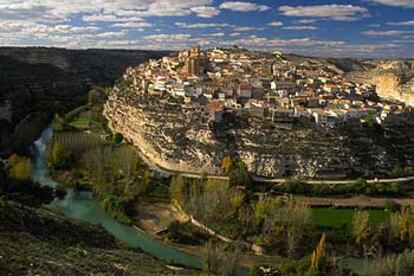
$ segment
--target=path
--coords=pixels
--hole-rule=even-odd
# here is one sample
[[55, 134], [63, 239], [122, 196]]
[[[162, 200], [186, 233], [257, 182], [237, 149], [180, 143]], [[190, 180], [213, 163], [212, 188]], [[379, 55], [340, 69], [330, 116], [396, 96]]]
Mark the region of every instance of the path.
[[[151, 159], [147, 157], [146, 153], [141, 151], [138, 147], [134, 147], [141, 158], [147, 164], [151, 170], [153, 170], [157, 172], [163, 176], [167, 177], [175, 175], [180, 174], [185, 177], [192, 178], [200, 178], [203, 176], [200, 174], [196, 174], [184, 171], [174, 171], [168, 170], [159, 166], [158, 164], [154, 163]], [[353, 184], [355, 181], [355, 179], [343, 180], [311, 180], [303, 179], [307, 184], [338, 185]], [[366, 181], [370, 184], [377, 183], [391, 183], [395, 182], [397, 183], [409, 181], [414, 181], [414, 176], [408, 176], [406, 177], [402, 177], [387, 179], [370, 179]], [[267, 183], [281, 184], [287, 180], [287, 178], [267, 178], [253, 175], [252, 180], [256, 182]], [[226, 180], [230, 179], [226, 176], [220, 175], [208, 175], [208, 178], [220, 180]]]

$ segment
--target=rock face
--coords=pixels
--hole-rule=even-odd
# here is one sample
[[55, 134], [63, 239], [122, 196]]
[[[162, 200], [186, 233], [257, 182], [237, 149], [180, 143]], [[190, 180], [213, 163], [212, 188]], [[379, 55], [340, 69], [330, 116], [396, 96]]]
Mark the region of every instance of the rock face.
[[[414, 61], [406, 60], [408, 61], [371, 61], [372, 67], [367, 66], [361, 70], [353, 70], [348, 72], [348, 77], [352, 80], [356, 81], [360, 80], [377, 86], [377, 94], [381, 97], [397, 100], [403, 102], [408, 105], [414, 106]], [[370, 61], [366, 61], [368, 64]]]
[[[87, 98], [87, 93], [91, 85], [109, 85], [120, 76], [129, 65], [137, 65], [151, 58], [159, 58], [167, 54], [166, 52], [98, 50], [69, 50], [49, 48], [0, 48], [0, 110], [0, 154], [24, 150], [38, 134], [40, 129], [32, 127], [38, 124], [41, 129], [55, 112], [64, 112], [86, 102]], [[16, 126], [20, 124], [27, 122], [24, 135], [15, 131]]]
[[208, 117], [201, 112], [197, 115], [188, 116], [185, 111], [180, 105], [153, 98], [127, 92], [118, 91], [113, 93], [104, 107], [104, 114], [108, 120], [110, 128], [115, 132], [121, 132], [126, 139], [142, 151], [151, 161], [168, 170], [197, 173], [221, 174], [221, 161], [227, 155], [240, 158], [245, 162], [251, 172], [258, 176], [275, 177], [293, 174], [309, 178], [320, 177], [324, 174], [335, 172], [336, 176], [343, 176], [349, 172], [354, 163], [349, 151], [340, 140], [336, 137], [315, 129], [299, 129], [288, 131], [275, 128], [271, 122], [267, 122], [246, 116], [237, 118], [240, 123], [235, 127], [224, 130], [210, 122]]

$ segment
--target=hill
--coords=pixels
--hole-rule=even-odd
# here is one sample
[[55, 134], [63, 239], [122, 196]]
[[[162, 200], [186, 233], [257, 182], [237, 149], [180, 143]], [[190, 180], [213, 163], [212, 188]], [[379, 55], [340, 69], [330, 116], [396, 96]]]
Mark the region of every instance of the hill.
[[42, 208], [35, 208], [9, 201], [0, 198], [0, 275], [139, 275], [154, 275], [169, 274], [173, 273], [160, 262], [143, 253], [123, 247], [116, 243], [113, 237], [100, 226], [96, 226], [68, 219], [56, 212]]
[[91, 85], [109, 85], [122, 75], [126, 68], [130, 66], [135, 66], [151, 58], [159, 58], [168, 54], [167, 52], [146, 51], [102, 50], [71, 50], [52, 48], [39, 48], [35, 47], [23, 48], [4, 47], [0, 49], [0, 113], [0, 153], [8, 153], [12, 151], [24, 151], [38, 135], [40, 130], [55, 112], [63, 112], [85, 103], [87, 99], [87, 93]]

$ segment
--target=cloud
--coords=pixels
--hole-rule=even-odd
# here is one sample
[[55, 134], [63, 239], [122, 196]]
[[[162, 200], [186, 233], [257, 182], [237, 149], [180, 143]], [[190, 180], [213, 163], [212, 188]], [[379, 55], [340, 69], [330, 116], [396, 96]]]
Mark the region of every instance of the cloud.
[[368, 10], [362, 7], [351, 5], [344, 5], [332, 4], [330, 5], [301, 6], [292, 7], [294, 6], [283, 6], [279, 7], [279, 11], [282, 12], [285, 16], [302, 17], [312, 17], [325, 19], [329, 19], [337, 21], [353, 21], [358, 20], [369, 15]]
[[396, 36], [405, 34], [409, 34], [414, 33], [414, 32], [408, 31], [392, 30], [384, 31], [368, 30], [370, 31], [365, 31], [360, 33], [367, 36]]
[[224, 37], [225, 35], [225, 33], [221, 32], [219, 33], [215, 33], [209, 34], [206, 36], [217, 37]]
[[123, 30], [124, 31], [116, 32], [106, 32], [97, 34], [96, 37], [101, 38], [115, 38], [124, 37], [127, 33], [127, 31]]
[[230, 33], [229, 36], [232, 37], [240, 36], [242, 34], [238, 32], [233, 32], [235, 33]]
[[283, 26], [283, 23], [279, 21], [274, 21], [267, 24], [269, 26], [278, 27]]
[[372, 0], [370, 1], [375, 2], [381, 4], [390, 6], [399, 7], [414, 8], [414, 1], [412, 0]]
[[144, 37], [147, 40], [153, 41], [166, 43], [170, 43], [185, 42], [192, 38], [193, 37], [189, 34], [157, 34], [153, 35], [144, 36]]
[[285, 26], [287, 27], [283, 27], [283, 29], [288, 30], [315, 30], [319, 29], [318, 27], [314, 26]]
[[211, 18], [220, 14], [220, 10], [214, 7], [205, 6], [201, 6], [199, 7], [194, 7], [190, 9], [193, 12], [199, 17], [206, 18]]
[[196, 23], [192, 24], [181, 22], [176, 22], [174, 25], [181, 28], [191, 29], [204, 28], [216, 28], [231, 27], [235, 27], [235, 25], [231, 25], [227, 23]]
[[105, 17], [112, 22], [118, 18], [127, 17], [168, 16], [181, 16], [188, 15], [192, 13], [191, 9], [199, 7], [208, 6], [212, 3], [212, 0], [138, 0], [91, 0], [87, 1], [83, 0], [45, 0], [41, 1], [37, 0], [0, 0], [0, 20], [23, 20], [40, 21], [44, 22], [49, 21], [67, 21], [73, 16], [79, 14], [83, 14], [88, 22], [93, 20], [92, 15], [97, 19], [101, 15], [102, 22]]
[[91, 15], [84, 15], [81, 19], [85, 22], [120, 22], [143, 21], [143, 19], [135, 16], [130, 16], [120, 17], [114, 14], [93, 14]]
[[314, 19], [304, 19], [300, 20], [297, 20], [296, 23], [301, 24], [311, 24], [316, 22], [316, 20]]
[[152, 24], [145, 22], [126, 22], [122, 23], [118, 23], [111, 25], [114, 27], [126, 28], [141, 29], [150, 27], [154, 26]]
[[411, 21], [395, 22], [391, 22], [387, 23], [387, 25], [398, 26], [414, 26], [414, 20], [409, 20]]
[[295, 46], [305, 47], [312, 46], [338, 46], [346, 44], [342, 41], [332, 41], [316, 40], [309, 38], [284, 39], [274, 38], [275, 39], [270, 39], [263, 37], [258, 37], [254, 35], [249, 37], [240, 39], [227, 41], [226, 44], [233, 45], [249, 46], [253, 47], [270, 48], [288, 46], [290, 47]]
[[223, 2], [219, 7], [222, 9], [228, 9], [233, 11], [244, 12], [258, 11], [261, 12], [266, 11], [270, 9], [270, 7], [265, 5], [259, 5], [251, 2], [231, 1], [226, 1], [228, 2]]
[[258, 31], [263, 30], [265, 29], [263, 27], [259, 27], [245, 26], [238, 26], [240, 27], [235, 27], [234, 26], [233, 31], [238, 32], [243, 32], [256, 31], [254, 30]]

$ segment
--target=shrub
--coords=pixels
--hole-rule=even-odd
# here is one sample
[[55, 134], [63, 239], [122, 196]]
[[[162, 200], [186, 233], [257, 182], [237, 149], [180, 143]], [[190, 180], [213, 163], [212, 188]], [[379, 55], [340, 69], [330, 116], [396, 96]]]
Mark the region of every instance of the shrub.
[[398, 211], [400, 209], [400, 205], [396, 202], [393, 200], [386, 200], [384, 206], [385, 204], [385, 209], [392, 212]]
[[290, 179], [288, 180], [282, 184], [281, 190], [288, 193], [292, 193], [303, 194], [308, 192], [308, 190], [306, 186], [306, 183], [300, 180], [294, 179]]
[[48, 155], [48, 159], [49, 167], [57, 170], [64, 169], [68, 168], [71, 164], [72, 160], [72, 153], [68, 150], [64, 148], [63, 144], [56, 142], [54, 142], [52, 148]]
[[9, 159], [9, 177], [13, 180], [19, 182], [27, 182], [31, 180], [32, 165], [29, 158], [25, 157], [22, 157], [15, 154], [13, 154]]
[[120, 133], [115, 133], [112, 138], [113, 138], [113, 141], [117, 144], [123, 143], [122, 142], [124, 139], [123, 135]]

